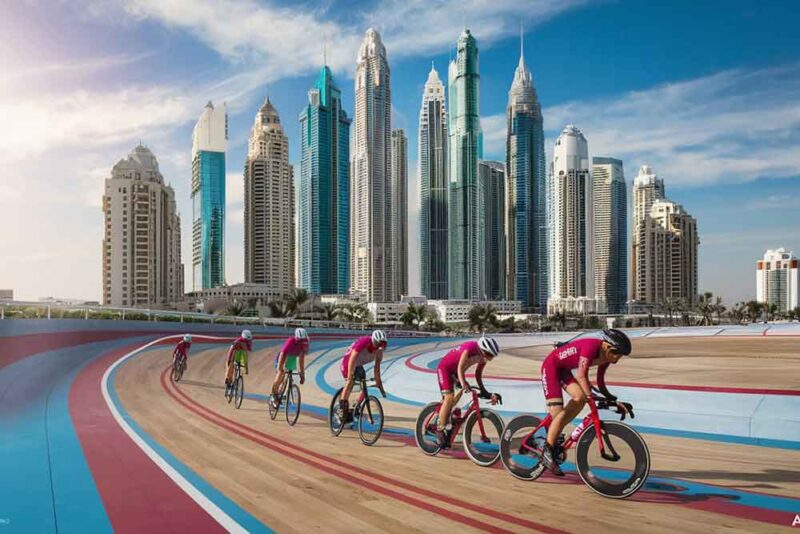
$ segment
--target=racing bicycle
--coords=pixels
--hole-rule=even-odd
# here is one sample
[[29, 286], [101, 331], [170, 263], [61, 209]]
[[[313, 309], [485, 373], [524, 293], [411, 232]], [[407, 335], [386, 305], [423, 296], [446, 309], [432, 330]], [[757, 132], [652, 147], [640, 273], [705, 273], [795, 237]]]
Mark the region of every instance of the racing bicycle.
[[236, 408], [239, 409], [242, 403], [244, 395], [244, 379], [242, 373], [242, 366], [238, 359], [234, 363], [234, 373], [231, 382], [226, 387], [225, 396], [229, 404], [233, 400]]
[[335, 436], [339, 436], [348, 422], [358, 429], [360, 439], [365, 445], [370, 446], [377, 442], [382, 433], [384, 424], [384, 414], [380, 400], [375, 396], [369, 394], [368, 387], [376, 387], [374, 382], [368, 383], [362, 369], [362, 373], [356, 374], [355, 380], [360, 390], [359, 398], [353, 409], [346, 414], [341, 413], [339, 402], [344, 388], [339, 388], [334, 395], [331, 402], [328, 416], [331, 433]]
[[174, 382], [179, 382], [186, 368], [186, 357], [184, 354], [174, 358], [173, 364], [172, 375]]
[[292, 427], [297, 421], [299, 416], [301, 404], [301, 395], [299, 386], [295, 384], [293, 378], [297, 373], [287, 369], [277, 395], [270, 395], [268, 402], [270, 418], [274, 421], [283, 403], [285, 409], [286, 422]]

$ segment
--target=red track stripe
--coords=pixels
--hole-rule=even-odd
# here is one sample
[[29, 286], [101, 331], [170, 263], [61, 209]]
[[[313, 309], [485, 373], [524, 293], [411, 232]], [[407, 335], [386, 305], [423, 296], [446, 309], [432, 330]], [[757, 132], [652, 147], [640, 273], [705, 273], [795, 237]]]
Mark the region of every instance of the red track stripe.
[[101, 381], [106, 369], [121, 356], [140, 345], [140, 344], [116, 350], [94, 361], [81, 371], [70, 389], [69, 406], [74, 426], [110, 521], [115, 531], [136, 533], [179, 532], [224, 532], [221, 526], [164, 473], [130, 438], [117, 423], [106, 404], [101, 391]]
[[[161, 375], [162, 386], [171, 397], [191, 411], [213, 423], [275, 451], [349, 481], [359, 486], [366, 486], [373, 490], [415, 506], [428, 510], [473, 527], [498, 532], [503, 530], [496, 527], [431, 504], [422, 500], [399, 493], [383, 485], [376, 484], [371, 480], [376, 480], [441, 501], [456, 507], [460, 507], [510, 523], [544, 532], [563, 532], [551, 527], [453, 498], [406, 483], [315, 452], [279, 438], [264, 433], [225, 417], [196, 402], [179, 388], [170, 388], [167, 381], [167, 368]], [[298, 451], [322, 461], [318, 462], [299, 455], [293, 451]], [[352, 471], [367, 477], [362, 479], [352, 476]], [[320, 462], [325, 462], [347, 470], [342, 471]]]

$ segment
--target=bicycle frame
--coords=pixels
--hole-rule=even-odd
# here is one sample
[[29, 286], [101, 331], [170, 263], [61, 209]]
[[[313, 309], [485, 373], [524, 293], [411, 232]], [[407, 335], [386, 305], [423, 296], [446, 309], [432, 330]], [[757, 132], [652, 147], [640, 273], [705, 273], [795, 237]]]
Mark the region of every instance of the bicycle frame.
[[[594, 397], [589, 397], [587, 401], [590, 409], [590, 411], [584, 418], [582, 423], [585, 427], [592, 422], [594, 428], [601, 455], [608, 460], [617, 461], [619, 457], [612, 447], [615, 456], [608, 456], [605, 451], [604, 442], [602, 438], [602, 421], [600, 418]], [[522, 441], [521, 448], [527, 449], [539, 457], [540, 452], [527, 444], [532, 436], [542, 428], [548, 429], [552, 421], [552, 417], [549, 413], [532, 432], [526, 435]], [[562, 450], [566, 451], [574, 447], [577, 442], [570, 434], [562, 446]]]
[[[471, 412], [475, 411], [477, 415], [478, 424], [481, 434], [482, 441], [487, 439], [483, 420], [480, 415], [480, 408], [478, 396], [476, 391], [471, 389], [472, 399], [465, 412], [462, 408], [462, 413], [461, 417], [454, 421], [453, 430], [450, 435], [450, 439], [449, 446], [458, 434], [464, 421], [466, 420]], [[461, 400], [464, 390], [462, 389], [454, 396], [453, 403], [454, 407]], [[426, 428], [429, 425], [431, 420], [434, 416], [438, 416], [438, 410], [430, 414], [430, 419], [424, 423]], [[453, 420], [452, 408], [450, 416]]]

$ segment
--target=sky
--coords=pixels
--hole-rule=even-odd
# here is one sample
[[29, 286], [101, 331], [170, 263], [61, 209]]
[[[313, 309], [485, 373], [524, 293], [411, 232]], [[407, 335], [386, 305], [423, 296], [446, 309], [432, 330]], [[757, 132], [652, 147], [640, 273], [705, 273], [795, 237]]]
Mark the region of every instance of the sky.
[[417, 127], [422, 88], [433, 62], [443, 80], [459, 34], [466, 25], [477, 40], [480, 53], [480, 103], [486, 158], [503, 160], [508, 90], [520, 55], [520, 24], [524, 32], [524, 53], [542, 103], [549, 165], [553, 142], [565, 124], [575, 124], [586, 134], [590, 155], [622, 158], [627, 181], [632, 181], [640, 165], [649, 164], [665, 180], [667, 197], [683, 205], [698, 221], [700, 240], [699, 287], [731, 303], [755, 297], [755, 262], [767, 248], [783, 247], [800, 253], [800, 41], [787, 29], [800, 25], [800, 13], [793, 1], [651, 2], [621, 0], [379, 0], [375, 1], [159, 0], [24, 0], [0, 3], [0, 223], [0, 288], [15, 289], [15, 298], [33, 300], [47, 296], [101, 300], [102, 189], [113, 165], [141, 141], [155, 153], [166, 181], [174, 187], [182, 224], [182, 248], [187, 290], [191, 289], [191, 131], [206, 102], [227, 102], [229, 115], [227, 166], [226, 282], [243, 282], [243, 166], [250, 127], [259, 105], [268, 94], [280, 114], [290, 145], [290, 160], [298, 171], [298, 118], [323, 59], [323, 47], [351, 118], [356, 50], [367, 28], [374, 27], [382, 34], [391, 68], [393, 127], [405, 128], [409, 139], [409, 236], [411, 292], [418, 290]]

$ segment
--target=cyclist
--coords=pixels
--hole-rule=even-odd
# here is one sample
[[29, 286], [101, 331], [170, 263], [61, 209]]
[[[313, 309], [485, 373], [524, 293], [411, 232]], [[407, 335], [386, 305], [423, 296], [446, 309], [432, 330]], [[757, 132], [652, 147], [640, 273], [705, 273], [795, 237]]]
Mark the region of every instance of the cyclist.
[[188, 353], [191, 347], [192, 342], [192, 338], [190, 334], [185, 334], [182, 339], [178, 343], [175, 348], [172, 355], [173, 368], [178, 358], [183, 357], [184, 359], [184, 370], [188, 370]]
[[243, 330], [240, 337], [237, 338], [230, 347], [227, 355], [226, 366], [225, 385], [228, 386], [231, 382], [234, 370], [234, 359], [239, 362], [244, 369], [246, 374], [248, 374], [248, 352], [252, 350], [252, 341], [253, 337], [250, 330]]
[[[452, 430], [449, 417], [454, 401], [454, 387], [457, 383], [467, 392], [471, 391], [471, 387], [466, 381], [466, 373], [467, 369], [477, 364], [475, 376], [480, 392], [481, 398], [491, 399], [491, 404], [495, 405], [499, 398], [497, 394], [489, 393], [483, 385], [482, 374], [485, 365], [496, 357], [500, 353], [499, 345], [496, 339], [490, 337], [483, 336], [477, 340], [468, 341], [449, 351], [438, 364], [437, 375], [439, 386], [443, 398], [439, 414], [439, 424], [437, 430], [437, 440], [440, 447], [445, 448], [449, 442], [449, 434]], [[443, 427], [442, 421], [446, 422]]]
[[[556, 347], [543, 361], [541, 368], [543, 390], [548, 411], [552, 418], [545, 446], [542, 452], [542, 463], [557, 476], [565, 475], [555, 460], [556, 455], [555, 446], [564, 427], [578, 415], [586, 403], [592, 387], [588, 377], [589, 367], [598, 366], [597, 375], [598, 388], [608, 397], [614, 398], [607, 390], [604, 379], [605, 373], [609, 365], [617, 363], [623, 355], [630, 355], [632, 348], [631, 342], [626, 334], [617, 329], [608, 329], [602, 331], [602, 338], [581, 338]], [[567, 391], [571, 398], [565, 407], [561, 387]], [[578, 369], [577, 375], [573, 375], [572, 369]]]
[[304, 328], [297, 328], [292, 337], [288, 337], [281, 350], [276, 356], [275, 360], [276, 376], [272, 388], [272, 399], [273, 404], [277, 405], [277, 399], [278, 391], [285, 377], [285, 371], [297, 371], [298, 358], [300, 364], [299, 368], [300, 384], [303, 384], [305, 379], [305, 357], [308, 351], [310, 344], [308, 333]]
[[384, 352], [388, 342], [386, 334], [381, 330], [376, 330], [369, 336], [363, 336], [357, 339], [348, 349], [340, 365], [340, 370], [346, 381], [340, 400], [339, 410], [342, 421], [349, 420], [348, 403], [355, 379], [364, 379], [366, 375], [363, 366], [368, 363], [374, 361], [374, 374], [375, 384], [385, 399], [386, 393], [383, 387], [381, 378], [380, 367]]

